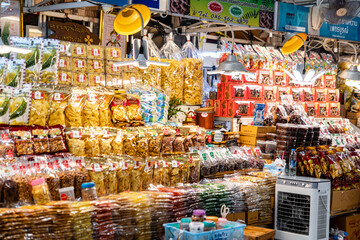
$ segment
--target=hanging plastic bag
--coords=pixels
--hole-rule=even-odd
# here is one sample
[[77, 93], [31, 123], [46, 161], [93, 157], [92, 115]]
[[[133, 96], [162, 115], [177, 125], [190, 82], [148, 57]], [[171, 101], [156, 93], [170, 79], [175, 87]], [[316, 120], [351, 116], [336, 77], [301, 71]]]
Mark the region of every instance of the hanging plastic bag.
[[198, 105], [202, 104], [202, 99], [203, 77], [203, 61], [198, 56], [196, 48], [190, 40], [190, 36], [188, 34], [187, 38], [187, 42], [182, 46], [182, 52], [184, 59], [183, 61], [185, 66], [184, 71], [184, 94], [183, 98], [185, 103], [191, 105]]
[[172, 39], [173, 39], [172, 33], [171, 33], [168, 40], [161, 49], [160, 51], [163, 59], [161, 61], [170, 63], [170, 66], [165, 67], [161, 67], [161, 85], [163, 89], [171, 89], [171, 96], [176, 98], [182, 101], [183, 99], [183, 88], [184, 80], [183, 82], [184, 70], [184, 63], [181, 61], [182, 57], [181, 50], [175, 43]]

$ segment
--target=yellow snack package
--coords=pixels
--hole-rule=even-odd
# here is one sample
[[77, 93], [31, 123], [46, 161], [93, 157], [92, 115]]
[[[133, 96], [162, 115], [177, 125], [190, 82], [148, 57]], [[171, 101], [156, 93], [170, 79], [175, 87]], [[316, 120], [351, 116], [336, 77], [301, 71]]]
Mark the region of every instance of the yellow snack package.
[[66, 108], [65, 109], [65, 117], [66, 127], [82, 127], [82, 119], [81, 115], [85, 100], [86, 94], [83, 93], [79, 91], [73, 91], [69, 100], [69, 102]]
[[72, 82], [73, 86], [88, 86], [88, 75], [87, 73], [79, 72], [73, 72], [73, 80]]
[[175, 97], [180, 100], [183, 100], [183, 91], [184, 81], [183, 76], [184, 78], [184, 63], [181, 61], [170, 59], [161, 59], [162, 62], [169, 62], [171, 66], [165, 67], [161, 67], [161, 83], [162, 89], [170, 89], [172, 98], [173, 97]]
[[71, 43], [71, 56], [77, 58], [87, 58], [87, 45], [85, 44], [75, 43]]
[[52, 94], [51, 89], [39, 88], [37, 89], [33, 89], [32, 92], [30, 113], [29, 120], [29, 125], [31, 125], [46, 126], [48, 119], [49, 115], [50, 103], [50, 98]]
[[100, 126], [103, 127], [113, 127], [113, 125], [111, 119], [111, 115], [110, 104], [113, 98], [113, 93], [109, 91], [105, 91], [99, 95], [99, 114]]
[[126, 94], [122, 91], [115, 91], [115, 94], [110, 106], [111, 106], [112, 120], [113, 124], [117, 127], [122, 127], [127, 125], [129, 121], [128, 115], [128, 111], [127, 106], [126, 107], [127, 101]]
[[102, 46], [96, 45], [88, 45], [87, 48], [87, 55], [89, 59], [100, 59], [100, 60], [104, 59], [104, 48]]
[[58, 84], [61, 85], [71, 85], [73, 80], [72, 77], [73, 76], [71, 71], [59, 71], [58, 74]]
[[103, 73], [104, 71], [104, 61], [95, 59], [89, 59], [88, 61], [88, 65], [89, 73]]
[[123, 143], [124, 137], [124, 131], [122, 130], [118, 130], [116, 135], [114, 139], [112, 140], [111, 144], [112, 150], [112, 154], [115, 155], [119, 155], [123, 154], [124, 147]]
[[106, 84], [105, 79], [105, 75], [101, 73], [90, 73], [89, 76], [89, 85], [92, 86], [105, 86]]
[[55, 89], [50, 98], [51, 100], [49, 113], [48, 126], [63, 125], [64, 127], [66, 123], [65, 118], [65, 110], [68, 104], [69, 99], [70, 95], [69, 91], [62, 89], [58, 88], [60, 89]]
[[88, 90], [87, 94], [83, 110], [82, 111], [82, 123], [83, 127], [95, 127], [100, 125], [99, 118], [99, 101], [97, 92], [89, 91]]
[[82, 138], [82, 131], [79, 129], [75, 128], [66, 132], [66, 139], [69, 151], [69, 152], [75, 156], [85, 156], [85, 143], [83, 139]]
[[72, 70], [78, 72], [87, 72], [87, 68], [88, 64], [87, 60], [82, 58], [72, 58]]
[[72, 67], [71, 69], [71, 58], [66, 56], [60, 56], [59, 58], [58, 69], [64, 71], [71, 71]]
[[185, 66], [184, 83], [184, 103], [186, 104], [193, 105], [197, 105], [202, 104], [203, 82], [203, 61], [200, 59], [195, 59], [187, 58], [182, 60], [183, 61]]
[[106, 60], [119, 61], [122, 59], [121, 49], [117, 47], [105, 47], [105, 54]]

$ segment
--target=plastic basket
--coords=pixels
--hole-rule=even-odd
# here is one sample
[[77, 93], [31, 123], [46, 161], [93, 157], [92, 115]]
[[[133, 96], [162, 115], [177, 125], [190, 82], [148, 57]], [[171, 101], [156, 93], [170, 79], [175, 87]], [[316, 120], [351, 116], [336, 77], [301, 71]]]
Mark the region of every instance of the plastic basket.
[[216, 230], [200, 233], [191, 233], [187, 231], [181, 230], [180, 229], [180, 224], [178, 223], [169, 223], [163, 225], [165, 229], [165, 240], [243, 240], [244, 238], [244, 230], [246, 226], [245, 224], [240, 224], [236, 227], [218, 230]]

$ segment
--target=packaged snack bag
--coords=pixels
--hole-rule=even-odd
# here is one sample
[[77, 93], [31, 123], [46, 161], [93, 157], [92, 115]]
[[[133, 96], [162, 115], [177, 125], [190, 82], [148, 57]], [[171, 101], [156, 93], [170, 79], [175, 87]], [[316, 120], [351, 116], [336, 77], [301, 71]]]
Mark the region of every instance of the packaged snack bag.
[[47, 123], [49, 127], [50, 126], [60, 125], [65, 126], [66, 124], [65, 110], [68, 105], [69, 100], [71, 96], [70, 92], [68, 90], [64, 89], [56, 88], [52, 94], [50, 95], [50, 99], [49, 118]]
[[6, 86], [12, 87], [21, 88], [23, 84], [25, 75], [25, 60], [23, 59], [16, 59], [12, 60], [8, 60], [6, 65], [6, 69], [4, 69], [4, 75], [3, 84]]
[[5, 87], [0, 88], [0, 124], [9, 124], [10, 118], [9, 112], [11, 100], [12, 97], [14, 92], [12, 88], [3, 86]]
[[59, 40], [51, 39], [44, 39], [44, 43], [42, 60], [41, 81], [39, 82], [46, 84], [56, 84], [58, 79], [57, 74], [57, 69], [59, 57]]
[[29, 125], [33, 125], [46, 126], [47, 122], [48, 122], [51, 98], [52, 94], [52, 89], [46, 88], [33, 88], [32, 91], [31, 100], [31, 104], [29, 120]]
[[20, 89], [16, 89], [14, 90], [14, 94], [10, 101], [10, 107], [9, 111], [10, 117], [10, 125], [27, 125], [29, 120], [30, 107], [31, 97], [31, 88], [27, 87], [27, 88]]
[[85, 98], [86, 95], [83, 92], [75, 90], [71, 94], [67, 107], [65, 109], [65, 117], [66, 127], [82, 127], [82, 121], [81, 114], [84, 106]]
[[98, 98], [98, 93], [94, 91], [88, 91], [87, 93], [85, 102], [84, 107], [81, 114], [82, 118], [82, 125], [85, 127], [95, 127], [100, 125], [99, 110], [99, 106], [100, 102]]

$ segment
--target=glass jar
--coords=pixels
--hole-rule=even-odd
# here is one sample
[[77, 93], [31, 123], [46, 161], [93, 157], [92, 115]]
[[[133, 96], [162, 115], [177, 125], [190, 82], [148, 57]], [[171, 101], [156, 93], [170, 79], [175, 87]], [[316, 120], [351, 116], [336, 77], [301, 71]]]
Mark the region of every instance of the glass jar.
[[199, 209], [195, 210], [193, 210], [192, 218], [192, 222], [203, 222], [205, 220], [205, 216], [206, 214], [205, 210]]
[[214, 221], [206, 220], [202, 223], [204, 223], [204, 230], [205, 232], [209, 231], [216, 230], [216, 225]]
[[96, 191], [95, 184], [94, 182], [86, 182], [88, 183], [84, 183], [81, 185], [82, 191], [82, 200], [85, 201], [90, 201], [95, 200], [97, 199], [97, 195]]
[[31, 181], [32, 191], [32, 193], [35, 204], [37, 204], [41, 205], [51, 201], [49, 189], [47, 183], [46, 183], [44, 178], [41, 178]]
[[189, 226], [191, 222], [191, 218], [182, 218], [180, 222], [180, 229], [184, 230], [189, 231], [190, 227], [189, 229]]
[[63, 201], [75, 201], [75, 198], [74, 187], [72, 186], [68, 187], [62, 188], [59, 189], [60, 199]]

